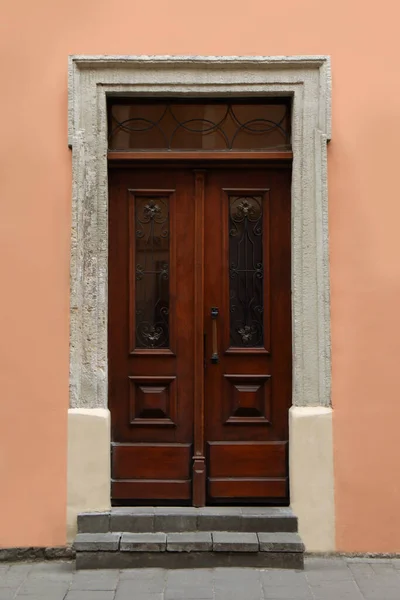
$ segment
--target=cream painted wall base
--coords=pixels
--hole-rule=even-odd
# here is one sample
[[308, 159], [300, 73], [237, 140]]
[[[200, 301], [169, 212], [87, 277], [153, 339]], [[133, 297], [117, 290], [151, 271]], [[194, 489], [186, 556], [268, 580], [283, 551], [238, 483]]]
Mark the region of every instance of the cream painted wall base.
[[308, 552], [327, 552], [335, 550], [335, 516], [334, 493], [333, 450], [332, 425], [332, 409], [324, 407], [300, 407], [294, 406], [289, 410], [290, 442], [290, 482], [291, 506], [299, 521], [299, 531]]
[[[334, 476], [333, 467], [332, 424], [332, 409], [323, 407], [292, 407], [289, 412], [290, 438], [290, 474], [291, 506], [299, 521], [299, 531], [308, 552], [327, 552], [335, 550]], [[76, 533], [77, 513], [87, 511], [101, 511], [110, 509], [110, 413], [108, 409], [70, 409], [68, 413], [68, 487], [67, 510], [67, 540], [72, 542]]]
[[69, 409], [68, 414], [68, 460], [67, 483], [67, 540], [72, 541], [76, 535], [77, 513], [85, 511], [98, 511], [110, 509], [110, 413], [108, 409], [100, 409]]

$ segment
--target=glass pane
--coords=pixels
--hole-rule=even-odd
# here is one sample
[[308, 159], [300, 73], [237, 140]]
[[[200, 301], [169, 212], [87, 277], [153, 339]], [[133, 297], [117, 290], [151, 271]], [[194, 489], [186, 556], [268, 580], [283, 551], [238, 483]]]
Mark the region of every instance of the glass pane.
[[264, 274], [263, 259], [263, 215], [262, 196], [246, 196], [229, 196], [229, 266], [230, 288], [230, 346], [235, 347], [263, 347], [264, 342], [263, 321], [263, 278]]
[[288, 103], [278, 101], [273, 104], [268, 104], [237, 102], [207, 102], [202, 104], [190, 102], [113, 104], [110, 110], [109, 135], [109, 150], [148, 150], [199, 150], [203, 151], [220, 150], [230, 151], [235, 150], [290, 150], [290, 107]]
[[136, 197], [135, 202], [136, 288], [135, 294], [136, 308], [136, 347], [150, 349], [165, 348], [169, 347], [169, 204], [168, 198], [156, 197]]

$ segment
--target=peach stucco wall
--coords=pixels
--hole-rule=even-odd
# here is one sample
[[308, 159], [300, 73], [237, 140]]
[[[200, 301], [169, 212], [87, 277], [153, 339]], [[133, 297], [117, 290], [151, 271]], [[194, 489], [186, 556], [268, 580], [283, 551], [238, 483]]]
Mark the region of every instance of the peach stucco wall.
[[69, 247], [71, 204], [71, 156], [67, 146], [67, 54], [207, 54], [235, 55], [330, 54], [333, 60], [333, 140], [329, 148], [329, 191], [331, 254], [333, 383], [337, 542], [339, 550], [378, 551], [400, 551], [400, 434], [400, 409], [399, 384], [400, 344], [399, 161], [400, 107], [398, 10], [396, 0], [381, 0], [377, 6], [360, 0], [289, 0], [285, 2], [206, 0], [199, 3], [177, 0], [145, 2], [90, 0], [4, 0], [0, 27], [1, 115], [0, 171], [1, 310], [0, 315], [0, 545], [53, 545], [65, 543], [66, 483], [66, 436], [68, 393], [68, 339]]

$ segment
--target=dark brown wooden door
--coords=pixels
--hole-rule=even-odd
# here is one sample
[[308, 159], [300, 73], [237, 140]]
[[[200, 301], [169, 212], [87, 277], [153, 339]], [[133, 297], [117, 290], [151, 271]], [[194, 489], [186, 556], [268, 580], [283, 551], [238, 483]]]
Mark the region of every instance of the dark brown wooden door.
[[110, 168], [109, 245], [109, 400], [112, 422], [112, 495], [114, 502], [137, 503], [148, 502], [201, 503], [285, 500], [288, 496], [287, 463], [288, 417], [291, 393], [290, 236], [290, 169], [285, 167], [231, 168], [212, 166], [203, 168], [172, 167]]
[[[290, 285], [290, 171], [286, 169], [228, 169], [207, 173], [205, 212], [205, 273], [204, 312], [207, 340], [207, 364], [205, 378], [205, 429], [209, 501], [229, 501], [283, 499], [288, 497], [287, 463], [288, 455], [288, 410], [291, 398], [291, 308]], [[218, 354], [218, 362], [212, 363], [213, 352]]]
[[193, 242], [194, 220], [192, 189], [193, 173], [187, 170], [151, 169], [110, 169], [109, 238], [109, 399], [112, 422], [112, 496], [114, 500], [190, 502], [193, 428], [193, 318]]

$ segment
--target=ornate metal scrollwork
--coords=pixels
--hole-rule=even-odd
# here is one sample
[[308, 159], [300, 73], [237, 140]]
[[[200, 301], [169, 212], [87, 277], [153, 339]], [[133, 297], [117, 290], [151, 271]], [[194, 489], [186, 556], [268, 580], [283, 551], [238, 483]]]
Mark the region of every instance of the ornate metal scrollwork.
[[[200, 103], [174, 101], [166, 103], [155, 102], [123, 104], [118, 103], [111, 106], [110, 119], [109, 146], [110, 150], [136, 149], [145, 150], [217, 150], [263, 150], [267, 149], [286, 150], [290, 149], [290, 104], [278, 99], [274, 104], [249, 104], [242, 100], [229, 103], [219, 101]], [[207, 143], [203, 143], [204, 138], [208, 138]]]
[[148, 349], [167, 348], [169, 344], [169, 214], [167, 198], [156, 198], [136, 197], [135, 202], [136, 244], [136, 258], [140, 258], [136, 265], [136, 289], [135, 293], [136, 307], [136, 347]]
[[263, 258], [263, 234], [262, 219], [263, 215], [262, 196], [230, 196], [229, 203], [229, 229], [230, 241], [229, 246], [230, 266], [229, 270], [230, 276], [230, 344], [234, 347], [262, 347], [264, 338], [263, 325], [263, 279], [264, 275]]

